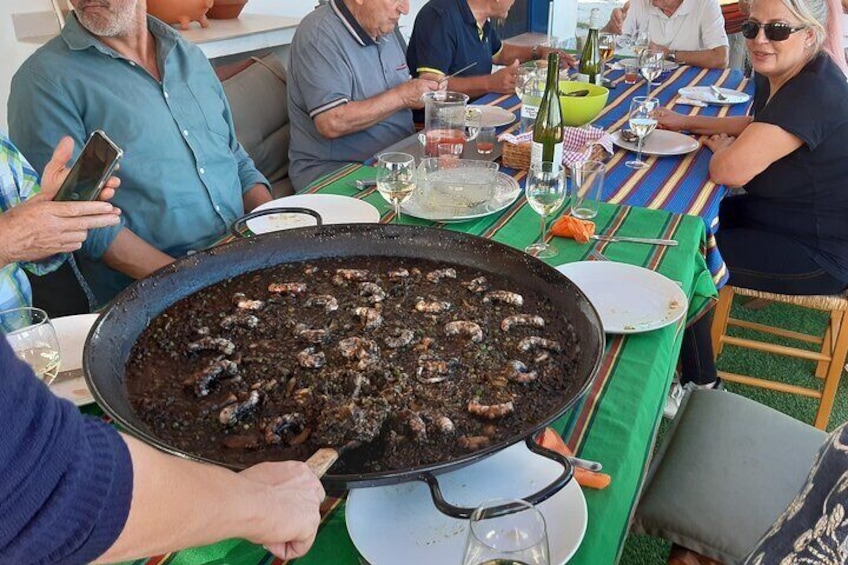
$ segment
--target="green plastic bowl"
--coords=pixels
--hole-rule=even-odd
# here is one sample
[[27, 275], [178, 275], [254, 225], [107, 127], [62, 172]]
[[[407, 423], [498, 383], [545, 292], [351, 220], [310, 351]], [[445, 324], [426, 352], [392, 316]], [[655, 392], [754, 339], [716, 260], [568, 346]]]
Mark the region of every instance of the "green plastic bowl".
[[607, 88], [590, 83], [573, 81], [560, 81], [560, 92], [564, 94], [581, 90], [589, 90], [588, 94], [582, 97], [560, 96], [560, 104], [563, 117], [564, 125], [575, 127], [582, 126], [592, 121], [603, 109], [607, 101], [609, 93]]

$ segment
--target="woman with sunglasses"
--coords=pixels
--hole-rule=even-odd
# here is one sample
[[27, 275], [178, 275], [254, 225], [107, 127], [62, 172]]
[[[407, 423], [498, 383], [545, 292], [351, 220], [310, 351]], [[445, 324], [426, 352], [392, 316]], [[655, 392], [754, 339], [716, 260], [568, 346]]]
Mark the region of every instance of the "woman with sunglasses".
[[[744, 194], [724, 198], [719, 211], [720, 228], [715, 237], [729, 272], [729, 284], [774, 293], [806, 295], [842, 293], [848, 286], [848, 94], [847, 80], [830, 56], [822, 52], [828, 13], [826, 0], [753, 0], [750, 16], [742, 28], [754, 71], [763, 77], [756, 90], [752, 117], [713, 117], [683, 116], [661, 108], [657, 119], [662, 127], [711, 135], [704, 143], [714, 152], [710, 162], [710, 178], [717, 183], [746, 189]], [[710, 337], [711, 316], [707, 316], [686, 331], [682, 355], [682, 382], [712, 388], [718, 383]], [[670, 397], [667, 413], [674, 413], [682, 393]]]

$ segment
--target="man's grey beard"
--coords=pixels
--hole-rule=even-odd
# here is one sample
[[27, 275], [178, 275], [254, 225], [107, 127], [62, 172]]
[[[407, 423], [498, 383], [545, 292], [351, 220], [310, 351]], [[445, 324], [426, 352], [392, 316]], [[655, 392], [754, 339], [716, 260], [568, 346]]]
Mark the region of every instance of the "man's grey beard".
[[88, 31], [97, 36], [102, 37], [119, 37], [127, 35], [133, 30], [136, 24], [136, 2], [132, 2], [132, 5], [116, 10], [110, 5], [109, 8], [109, 16], [105, 18], [98, 15], [92, 15], [86, 14], [82, 8], [87, 4], [104, 5], [99, 2], [96, 1], [92, 2], [81, 2], [77, 14], [80, 22]]

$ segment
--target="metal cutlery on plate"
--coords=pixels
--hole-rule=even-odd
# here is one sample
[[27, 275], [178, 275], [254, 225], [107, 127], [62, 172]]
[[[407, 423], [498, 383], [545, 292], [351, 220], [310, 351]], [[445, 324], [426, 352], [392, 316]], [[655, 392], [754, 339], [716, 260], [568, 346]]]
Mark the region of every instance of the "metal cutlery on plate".
[[727, 96], [723, 94], [721, 90], [717, 87], [714, 85], [710, 85], [710, 87], [711, 91], [715, 94], [717, 99], [720, 101], [727, 101]]

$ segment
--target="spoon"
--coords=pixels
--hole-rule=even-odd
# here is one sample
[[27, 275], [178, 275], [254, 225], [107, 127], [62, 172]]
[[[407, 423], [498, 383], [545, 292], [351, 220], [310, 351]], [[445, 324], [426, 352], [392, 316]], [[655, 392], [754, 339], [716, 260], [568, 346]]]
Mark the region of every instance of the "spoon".
[[589, 89], [580, 89], [582, 90], [577, 90], [570, 92], [564, 92], [560, 91], [558, 94], [561, 96], [574, 97], [586, 97], [589, 93]]

